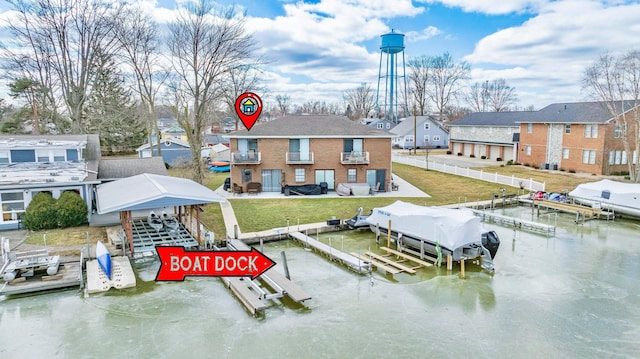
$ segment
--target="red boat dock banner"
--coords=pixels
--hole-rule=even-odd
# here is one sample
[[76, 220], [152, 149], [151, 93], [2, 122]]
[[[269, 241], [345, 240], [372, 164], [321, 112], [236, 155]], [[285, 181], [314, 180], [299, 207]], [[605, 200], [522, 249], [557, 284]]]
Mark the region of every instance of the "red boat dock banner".
[[156, 248], [161, 264], [156, 277], [156, 281], [182, 281], [188, 276], [234, 277], [251, 277], [253, 280], [275, 265], [276, 263], [259, 251], [253, 248], [249, 251], [185, 251], [183, 246], [158, 246]]

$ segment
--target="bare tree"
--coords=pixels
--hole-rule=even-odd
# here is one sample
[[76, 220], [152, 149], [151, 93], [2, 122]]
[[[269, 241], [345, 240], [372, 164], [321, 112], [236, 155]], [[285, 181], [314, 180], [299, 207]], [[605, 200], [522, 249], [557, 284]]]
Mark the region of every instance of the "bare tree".
[[428, 98], [434, 103], [439, 114], [439, 120], [444, 122], [444, 114], [451, 101], [455, 99], [462, 85], [463, 81], [469, 78], [470, 66], [466, 61], [455, 63], [448, 51], [442, 55], [431, 58], [431, 67], [429, 81], [429, 85], [426, 92]]
[[217, 12], [211, 0], [200, 0], [194, 3], [185, 3], [178, 13], [177, 21], [169, 25], [169, 35], [168, 45], [172, 59], [173, 70], [176, 75], [176, 82], [172, 85], [175, 102], [175, 111], [179, 125], [186, 131], [193, 158], [193, 180], [199, 183], [203, 182], [204, 174], [199, 152], [203, 142], [203, 130], [206, 124], [208, 110], [221, 96], [220, 86], [229, 72], [240, 64], [245, 64], [254, 47], [252, 37], [246, 33], [243, 18], [235, 13], [233, 7]]
[[282, 95], [277, 95], [276, 98], [278, 108], [282, 116], [285, 116], [289, 113], [290, 109], [290, 96], [286, 94]]
[[409, 89], [411, 100], [411, 108], [415, 105], [417, 115], [424, 115], [428, 114], [427, 89], [429, 85], [431, 64], [431, 58], [427, 56], [423, 55], [422, 56], [410, 58], [408, 62], [409, 72], [408, 76], [410, 91]]
[[489, 85], [488, 81], [480, 83], [476, 81], [463, 95], [465, 101], [471, 108], [475, 112], [487, 112], [489, 107]]
[[27, 36], [29, 42], [24, 43], [22, 50], [37, 59], [34, 63], [41, 65], [44, 71], [49, 71], [49, 75], [55, 76], [55, 80], [48, 81], [59, 86], [59, 95], [63, 100], [72, 124], [73, 132], [81, 132], [84, 107], [89, 96], [94, 76], [93, 70], [96, 60], [97, 49], [107, 56], [113, 54], [117, 49], [117, 43], [114, 36], [114, 19], [118, 18], [123, 8], [123, 3], [94, 0], [15, 0], [12, 4], [17, 13], [18, 20], [13, 26], [22, 28], [22, 36]]
[[501, 78], [490, 82], [486, 81], [482, 83], [475, 82], [468, 91], [463, 94], [465, 101], [476, 112], [485, 112], [489, 111], [498, 112], [506, 111], [510, 110], [510, 106], [517, 102], [517, 96], [515, 93], [515, 88], [510, 86], [506, 82], [506, 80]]
[[261, 81], [259, 75], [259, 71], [255, 65], [240, 65], [230, 69], [224, 81], [222, 88], [222, 94], [224, 102], [227, 107], [228, 113], [232, 113], [235, 120], [235, 129], [239, 130], [239, 123], [240, 119], [235, 111], [235, 103], [237, 98], [244, 93], [250, 91], [260, 94], [265, 89], [259, 85]]
[[362, 83], [360, 86], [354, 89], [345, 91], [343, 97], [345, 101], [350, 109], [350, 120], [357, 120], [368, 117], [376, 107], [375, 100], [375, 94], [370, 85], [366, 83]]
[[[630, 154], [635, 151], [637, 157], [640, 152], [640, 51], [634, 49], [619, 57], [608, 54], [601, 55], [599, 59], [585, 70], [583, 81], [585, 89], [596, 99], [602, 102], [609, 112], [615, 125], [620, 132], [620, 138], [626, 153]], [[638, 179], [638, 165], [633, 159], [627, 161], [630, 178], [635, 183]]]
[[160, 42], [157, 25], [149, 16], [143, 15], [139, 9], [132, 9], [122, 14], [121, 18], [117, 19], [116, 35], [120, 45], [124, 64], [129, 67], [134, 79], [132, 88], [137, 94], [144, 110], [144, 116], [149, 129], [149, 143], [153, 147], [152, 134], [156, 133], [158, 155], [162, 156], [160, 137], [156, 113], [156, 95], [169, 76], [169, 71], [161, 66]]

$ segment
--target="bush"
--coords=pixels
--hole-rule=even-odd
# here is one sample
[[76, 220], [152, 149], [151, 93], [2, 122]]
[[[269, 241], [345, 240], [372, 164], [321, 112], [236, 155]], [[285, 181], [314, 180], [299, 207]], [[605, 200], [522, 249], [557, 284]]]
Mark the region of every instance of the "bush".
[[470, 154], [469, 158], [470, 157], [471, 158], [475, 158], [475, 155], [474, 154]]
[[55, 203], [55, 207], [57, 214], [57, 224], [60, 228], [73, 227], [86, 223], [87, 219], [88, 209], [83, 199], [76, 192], [70, 191], [65, 191]]
[[482, 154], [481, 159], [486, 159], [487, 158], [484, 154], [483, 156]]
[[460, 152], [459, 153], [458, 151], [457, 156], [461, 156], [464, 154]]
[[501, 162], [502, 160], [503, 159], [499, 157], [497, 158], [496, 159], [497, 162]]
[[506, 164], [509, 165], [513, 165], [514, 161], [513, 163], [513, 160], [508, 160]]
[[39, 192], [33, 197], [26, 210], [22, 222], [26, 229], [33, 230], [52, 229], [58, 227], [57, 218], [55, 205], [56, 203], [51, 194], [46, 192]]
[[452, 151], [448, 150], [449, 151], [446, 151], [447, 156], [448, 155], [452, 154]]

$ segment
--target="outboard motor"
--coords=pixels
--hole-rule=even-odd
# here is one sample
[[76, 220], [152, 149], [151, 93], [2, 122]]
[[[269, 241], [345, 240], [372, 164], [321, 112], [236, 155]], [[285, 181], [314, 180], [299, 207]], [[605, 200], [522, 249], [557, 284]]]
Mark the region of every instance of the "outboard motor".
[[482, 234], [482, 246], [488, 250], [492, 259], [494, 259], [500, 244], [500, 241], [496, 232], [494, 231], [490, 231]]

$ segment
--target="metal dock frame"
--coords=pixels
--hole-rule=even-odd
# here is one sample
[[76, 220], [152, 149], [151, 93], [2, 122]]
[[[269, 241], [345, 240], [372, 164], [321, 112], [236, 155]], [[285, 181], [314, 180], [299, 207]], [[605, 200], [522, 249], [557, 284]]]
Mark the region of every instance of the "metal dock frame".
[[549, 225], [532, 221], [517, 218], [494, 213], [489, 212], [485, 210], [478, 210], [472, 209], [473, 213], [478, 217], [480, 217], [483, 222], [492, 222], [504, 226], [531, 232], [544, 234], [551, 236], [555, 235], [556, 230], [556, 226]]
[[366, 262], [361, 259], [349, 254], [347, 254], [327, 245], [302, 233], [295, 231], [297, 232], [290, 232], [289, 235], [291, 238], [295, 239], [309, 247], [313, 248], [319, 252], [328, 256], [331, 261], [338, 261], [350, 269], [360, 274], [367, 274], [371, 272], [372, 266], [370, 262]]

